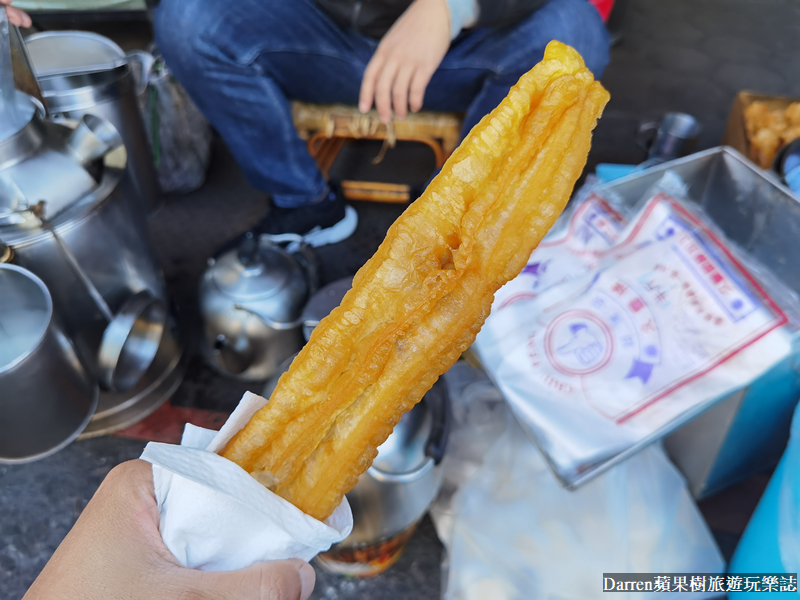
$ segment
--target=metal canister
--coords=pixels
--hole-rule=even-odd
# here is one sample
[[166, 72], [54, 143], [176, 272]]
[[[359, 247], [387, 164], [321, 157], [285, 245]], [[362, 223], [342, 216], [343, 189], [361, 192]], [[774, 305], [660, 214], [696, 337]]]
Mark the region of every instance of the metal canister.
[[89, 423], [98, 401], [98, 386], [83, 368], [71, 344], [55, 321], [53, 303], [48, 290], [42, 281], [30, 272], [15, 265], [0, 264], [0, 463], [24, 462], [41, 458], [58, 450], [77, 437]]
[[[137, 91], [128, 56], [111, 40], [93, 33], [77, 31], [52, 31], [33, 35], [27, 38], [26, 45], [49, 109], [53, 118], [79, 119], [86, 114], [92, 114], [106, 119], [119, 131], [129, 155], [128, 171], [148, 213], [153, 214], [161, 205], [161, 196], [156, 171], [137, 99]], [[138, 60], [142, 53], [131, 55]]]
[[[15, 262], [44, 280], [62, 317], [64, 328], [86, 370], [105, 383], [95, 417], [85, 433], [100, 434], [124, 427], [154, 411], [178, 385], [182, 376], [181, 350], [166, 319], [167, 298], [163, 277], [150, 247], [143, 214], [132, 207], [135, 194], [125, 173], [128, 158], [118, 134], [101, 118], [87, 114], [76, 128], [43, 121], [34, 114], [26, 125], [0, 143], [0, 240], [13, 251]], [[134, 334], [145, 344], [124, 345], [127, 338], [113, 335], [117, 325]], [[107, 359], [124, 370], [105, 378]], [[146, 295], [161, 307], [153, 312], [153, 302], [140, 302]], [[139, 363], [132, 372], [130, 357]]]
[[[354, 526], [350, 536], [327, 552], [319, 555], [316, 561], [326, 570], [351, 576], [368, 577], [383, 572], [396, 562], [441, 489], [443, 474], [439, 465], [444, 456], [451, 426], [450, 400], [444, 380], [440, 379], [417, 405], [403, 416], [389, 437], [378, 449], [378, 456], [347, 496], [353, 512]], [[345, 278], [323, 287], [311, 298], [302, 314], [303, 329], [307, 340], [315, 327], [339, 304], [352, 285], [352, 278]], [[277, 384], [277, 380], [290, 366], [292, 358], [285, 363], [264, 389], [264, 396], [269, 397]]]

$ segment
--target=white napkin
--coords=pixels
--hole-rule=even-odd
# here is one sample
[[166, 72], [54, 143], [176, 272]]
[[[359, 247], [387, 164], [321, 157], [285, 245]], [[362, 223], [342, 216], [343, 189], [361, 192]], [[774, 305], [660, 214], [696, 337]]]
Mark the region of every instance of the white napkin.
[[184, 566], [209, 571], [233, 570], [246, 567], [258, 561], [300, 558], [307, 561], [348, 536], [353, 526], [352, 514], [346, 498], [324, 523], [309, 516], [259, 483], [239, 466], [217, 454], [267, 400], [247, 391], [236, 409], [218, 433], [187, 424], [180, 445], [149, 442], [140, 458], [153, 464], [154, 487], [160, 515], [160, 531], [166, 546]]

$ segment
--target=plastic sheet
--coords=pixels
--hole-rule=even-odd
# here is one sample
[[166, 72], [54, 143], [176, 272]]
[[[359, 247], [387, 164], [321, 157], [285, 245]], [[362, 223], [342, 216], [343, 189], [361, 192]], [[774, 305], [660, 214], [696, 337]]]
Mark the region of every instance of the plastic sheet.
[[[443, 466], [445, 481], [443, 491], [430, 513], [449, 555], [443, 574], [445, 600], [529, 600], [586, 600], [603, 597], [602, 574], [612, 572], [664, 573], [685, 572], [721, 573], [725, 565], [706, 525], [686, 489], [685, 482], [656, 444], [576, 491], [567, 491], [558, 484], [542, 457], [484, 377], [461, 362], [446, 375], [453, 402], [455, 424], [448, 453]], [[616, 593], [625, 600], [648, 597], [641, 593]], [[680, 594], [679, 598], [712, 598], [714, 594]]]

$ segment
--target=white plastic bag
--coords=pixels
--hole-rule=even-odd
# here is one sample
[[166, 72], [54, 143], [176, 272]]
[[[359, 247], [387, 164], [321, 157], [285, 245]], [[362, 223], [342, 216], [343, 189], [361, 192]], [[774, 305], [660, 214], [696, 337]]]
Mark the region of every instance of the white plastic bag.
[[[456, 494], [452, 509], [452, 540], [449, 546], [450, 562], [444, 600], [585, 600], [606, 598], [603, 594], [603, 573], [723, 573], [725, 564], [709, 531], [686, 488], [685, 482], [658, 445], [651, 446], [572, 493], [561, 487], [519, 425], [510, 419], [508, 428], [485, 457], [479, 470]], [[617, 592], [613, 597], [627, 600], [652, 596], [653, 592]], [[680, 592], [680, 598], [712, 598], [720, 594]]]
[[789, 318], [704, 224], [671, 197], [659, 193], [630, 223], [620, 242], [605, 253], [597, 265], [534, 296], [495, 306], [474, 344], [482, 362], [517, 415], [535, 437], [564, 483], [577, 485], [617, 455], [659, 437], [765, 373], [792, 353], [792, 334], [784, 326]]

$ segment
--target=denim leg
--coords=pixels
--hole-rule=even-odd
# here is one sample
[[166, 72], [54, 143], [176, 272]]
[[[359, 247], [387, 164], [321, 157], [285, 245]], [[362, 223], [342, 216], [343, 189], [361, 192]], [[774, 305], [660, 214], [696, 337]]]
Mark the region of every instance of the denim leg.
[[270, 193], [277, 205], [288, 208], [314, 204], [327, 192], [326, 183], [293, 126], [289, 99], [356, 104], [363, 71], [376, 46], [375, 42], [361, 35], [341, 29], [309, 0], [238, 0], [231, 2], [216, 0], [163, 0], [153, 14], [156, 42], [172, 70], [201, 110], [223, 137], [240, 166], [254, 186]]
[[552, 0], [517, 24], [500, 29], [481, 28], [461, 35], [454, 42], [439, 68], [432, 78], [425, 96], [425, 108], [432, 110], [462, 110], [466, 112], [462, 135], [464, 137], [479, 120], [497, 106], [520, 77], [542, 59], [546, 45], [554, 39], [570, 45], [580, 52], [590, 70], [599, 79], [609, 60], [609, 41], [607, 31], [597, 10], [585, 0]]

